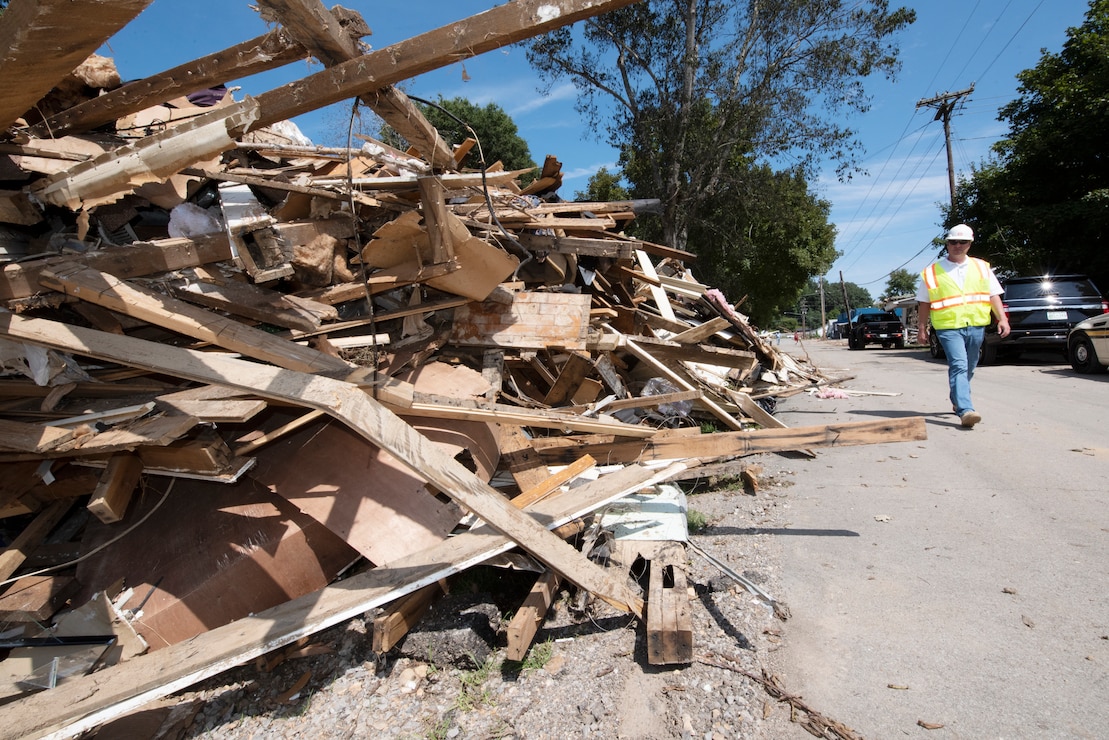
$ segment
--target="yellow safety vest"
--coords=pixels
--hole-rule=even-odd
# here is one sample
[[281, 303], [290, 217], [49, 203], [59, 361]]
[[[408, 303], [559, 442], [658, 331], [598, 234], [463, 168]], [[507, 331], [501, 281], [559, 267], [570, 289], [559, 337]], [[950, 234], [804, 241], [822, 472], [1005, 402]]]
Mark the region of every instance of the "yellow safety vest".
[[990, 265], [983, 260], [968, 257], [970, 265], [967, 271], [964, 285], [961, 289], [953, 278], [935, 263], [923, 271], [922, 276], [929, 295], [931, 325], [937, 329], [950, 329], [971, 326], [984, 326], [989, 324], [991, 316], [990, 291]]

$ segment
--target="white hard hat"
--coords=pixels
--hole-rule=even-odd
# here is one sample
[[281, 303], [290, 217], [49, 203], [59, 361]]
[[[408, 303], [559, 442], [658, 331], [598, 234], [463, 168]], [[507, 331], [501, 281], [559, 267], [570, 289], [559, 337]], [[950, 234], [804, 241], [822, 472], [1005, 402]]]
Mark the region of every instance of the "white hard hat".
[[948, 231], [945, 239], [948, 241], [955, 240], [961, 240], [973, 241], [974, 238], [973, 231], [970, 227], [965, 224], [958, 224]]

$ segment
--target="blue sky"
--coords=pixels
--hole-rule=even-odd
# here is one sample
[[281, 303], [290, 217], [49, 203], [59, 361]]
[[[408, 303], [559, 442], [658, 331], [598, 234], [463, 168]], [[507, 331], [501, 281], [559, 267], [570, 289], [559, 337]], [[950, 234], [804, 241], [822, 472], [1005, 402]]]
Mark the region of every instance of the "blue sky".
[[[951, 119], [955, 173], [966, 173], [985, 158], [991, 145], [1007, 131], [996, 112], [1015, 97], [1018, 72], [1036, 65], [1043, 50], [1059, 52], [1069, 27], [1080, 26], [1089, 3], [1082, 0], [910, 0], [919, 20], [899, 37], [904, 67], [895, 83], [875, 78], [867, 84], [874, 97], [872, 110], [847, 122], [859, 131], [865, 150], [860, 162], [866, 173], [845, 184], [836, 181], [831, 168], [813, 185], [818, 194], [832, 204], [831, 219], [838, 231], [836, 247], [843, 253], [826, 277], [860, 284], [876, 296], [883, 291], [889, 271], [900, 268], [918, 272], [935, 256], [930, 241], [941, 234], [939, 203], [949, 200], [943, 129], [932, 108], [916, 108], [919, 100], [975, 85]], [[429, 99], [461, 96], [481, 105], [494, 101], [513, 117], [537, 162], [552, 153], [563, 163], [565, 199], [586, 187], [588, 177], [603, 165], [615, 169], [615, 151], [594, 139], [574, 110], [574, 91], [568, 83], [542, 96], [522, 50], [510, 46], [416, 78], [404, 86], [410, 94]], [[246, 0], [157, 0], [99, 52], [114, 58], [124, 79], [143, 77], [264, 33], [268, 28]], [[491, 0], [418, 0], [404, 4], [346, 0], [342, 4], [363, 14], [374, 33], [364, 40], [376, 50], [496, 6]], [[297, 120], [303, 132], [317, 144], [344, 144], [350, 104], [340, 104]], [[257, 94], [322, 69], [317, 63], [302, 62], [232, 83], [242, 88], [236, 95]]]

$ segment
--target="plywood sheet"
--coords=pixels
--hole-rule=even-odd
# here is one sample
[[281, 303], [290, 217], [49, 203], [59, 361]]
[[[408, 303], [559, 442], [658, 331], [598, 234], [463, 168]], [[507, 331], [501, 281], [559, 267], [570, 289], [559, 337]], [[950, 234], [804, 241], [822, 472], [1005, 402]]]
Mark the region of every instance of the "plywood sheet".
[[[83, 591], [74, 598], [75, 604], [121, 579], [134, 590], [134, 597], [121, 608], [133, 609], [149, 595], [134, 626], [155, 650], [322, 588], [358, 557], [356, 552], [316, 521], [249, 480], [233, 485], [178, 479], [164, 502], [137, 531], [113, 544], [97, 557], [80, 563], [77, 573]], [[83, 544], [86, 552], [115, 537], [130, 524], [149, 513], [161, 498], [160, 491], [148, 491], [141, 501], [134, 501], [123, 523], [109, 525], [91, 521]]]

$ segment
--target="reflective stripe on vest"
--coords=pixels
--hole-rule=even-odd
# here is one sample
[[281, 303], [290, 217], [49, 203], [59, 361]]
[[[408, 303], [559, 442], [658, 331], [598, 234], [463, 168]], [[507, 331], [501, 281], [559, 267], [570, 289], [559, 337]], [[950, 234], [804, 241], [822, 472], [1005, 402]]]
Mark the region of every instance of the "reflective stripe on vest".
[[951, 275], [933, 263], [921, 274], [929, 295], [931, 325], [938, 329], [961, 328], [967, 326], [983, 326], [989, 324], [991, 311], [989, 270], [988, 263], [974, 258], [969, 258], [972, 269], [967, 270], [964, 286], [960, 288]]

